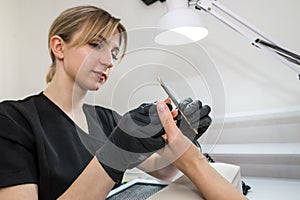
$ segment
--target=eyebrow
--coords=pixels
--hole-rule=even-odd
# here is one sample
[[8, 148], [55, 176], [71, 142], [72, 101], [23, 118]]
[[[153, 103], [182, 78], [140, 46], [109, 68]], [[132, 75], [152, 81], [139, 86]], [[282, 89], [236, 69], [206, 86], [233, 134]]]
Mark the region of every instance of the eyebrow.
[[[103, 42], [106, 44], [108, 43], [108, 41], [104, 36], [100, 35], [98, 35], [98, 39], [99, 37], [102, 41]], [[112, 49], [117, 50], [118, 50], [119, 53], [120, 49], [119, 46], [117, 46]]]
[[103, 42], [107, 43], [107, 39], [103, 36], [102, 35], [98, 35], [98, 39], [99, 37], [102, 41]]

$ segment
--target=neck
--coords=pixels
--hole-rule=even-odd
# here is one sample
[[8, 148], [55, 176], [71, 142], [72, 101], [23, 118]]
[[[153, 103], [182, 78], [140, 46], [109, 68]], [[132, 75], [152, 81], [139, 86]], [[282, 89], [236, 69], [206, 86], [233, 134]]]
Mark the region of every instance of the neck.
[[67, 115], [83, 130], [87, 133], [88, 133], [88, 127], [87, 123], [83, 109], [83, 100], [85, 96], [87, 91], [85, 91], [80, 88], [74, 84], [75, 83], [71, 84], [66, 83], [66, 81], [62, 82], [58, 81], [56, 79], [51, 81], [51, 82], [48, 86], [44, 91], [44, 95], [46, 96], [60, 108]]
[[73, 112], [77, 113], [77, 112], [82, 110], [83, 101], [87, 91], [82, 89], [73, 82], [61, 81], [60, 82], [61, 79], [54, 77], [47, 87], [44, 91], [44, 95], [45, 95], [58, 106], [65, 112], [69, 114], [72, 114]]

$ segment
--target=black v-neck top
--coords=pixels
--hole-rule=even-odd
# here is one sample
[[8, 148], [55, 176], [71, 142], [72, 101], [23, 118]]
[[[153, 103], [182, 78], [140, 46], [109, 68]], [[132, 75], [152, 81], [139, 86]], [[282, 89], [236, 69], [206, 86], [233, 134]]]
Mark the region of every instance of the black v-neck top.
[[0, 150], [1, 154], [0, 165], [0, 187], [4, 187], [28, 183], [34, 183], [38, 185], [38, 195], [40, 200], [56, 199], [64, 192], [81, 173], [94, 156], [94, 152], [104, 143], [120, 119], [120, 115], [112, 110], [98, 106], [84, 105], [84, 110], [88, 123], [89, 135], [80, 129], [64, 112], [42, 93], [16, 101], [5, 101], [0, 103]]

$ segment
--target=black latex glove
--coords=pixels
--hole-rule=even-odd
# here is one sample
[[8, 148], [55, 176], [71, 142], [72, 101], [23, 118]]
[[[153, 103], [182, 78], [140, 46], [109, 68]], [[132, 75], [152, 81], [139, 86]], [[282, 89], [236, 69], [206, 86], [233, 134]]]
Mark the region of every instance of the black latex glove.
[[137, 108], [126, 113], [122, 118], [109, 137], [109, 139], [96, 153], [96, 157], [111, 178], [116, 182], [120, 181], [126, 169], [129, 169], [135, 167], [155, 152], [165, 146], [165, 140], [161, 137], [164, 133], [156, 108], [156, 104], [150, 103], [146, 104], [143, 104]]
[[[202, 106], [202, 102], [199, 100], [192, 100], [191, 98], [187, 98], [180, 102], [179, 105], [180, 110], [184, 113], [191, 125], [191, 127], [181, 115], [179, 111], [179, 118], [181, 118], [177, 123], [177, 125], [183, 134], [187, 137], [193, 142], [195, 143], [200, 136], [207, 130], [211, 123], [212, 119], [208, 116], [211, 110], [209, 106], [207, 105]], [[193, 128], [197, 130], [198, 134], [194, 133]]]

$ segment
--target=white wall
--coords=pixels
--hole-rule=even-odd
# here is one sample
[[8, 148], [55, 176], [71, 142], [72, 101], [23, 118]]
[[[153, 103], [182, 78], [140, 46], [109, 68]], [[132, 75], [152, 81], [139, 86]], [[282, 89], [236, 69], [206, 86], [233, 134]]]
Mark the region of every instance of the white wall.
[[[2, 46], [0, 54], [1, 90], [0, 99], [20, 98], [39, 91], [45, 87], [44, 76], [50, 64], [47, 48], [47, 32], [51, 22], [61, 11], [68, 7], [83, 4], [92, 4], [101, 6], [110, 11], [116, 16], [121, 17], [131, 34], [135, 35], [138, 29], [155, 26], [157, 20], [166, 10], [166, 5], [159, 2], [147, 7], [139, 0], [131, 0], [121, 1], [117, 0], [87, 1], [62, 1], [56, 0], [43, 2], [35, 0], [22, 1], [14, 0], [2, 0], [1, 5], [1, 42]], [[290, 109], [294, 107], [298, 109], [300, 97], [299, 83], [296, 74], [284, 65], [263, 52], [254, 48], [244, 39], [207, 14], [200, 13], [204, 18], [209, 29], [209, 36], [202, 41], [198, 43], [201, 47], [180, 47], [176, 51], [182, 52], [186, 58], [192, 55], [204, 55], [204, 49], [219, 72], [224, 89], [226, 110], [226, 114], [245, 112], [279, 110]], [[300, 17], [298, 10], [300, 2], [295, 0], [283, 5], [282, 1], [276, 0], [261, 1], [257, 0], [251, 1], [224, 0], [219, 2], [238, 14], [284, 46], [296, 52], [300, 52], [299, 39], [300, 27], [296, 24]], [[148, 65], [150, 60], [143, 61], [149, 54], [138, 52], [142, 55], [133, 56], [127, 63], [130, 68], [142, 64]], [[161, 62], [161, 60], [168, 60], [164, 65], [175, 66], [179, 63], [171, 62], [174, 58], [167, 55], [163, 58], [154, 58], [153, 62]], [[105, 96], [110, 95], [110, 90], [113, 86], [112, 80], [105, 89]], [[197, 70], [201, 71], [201, 61], [192, 61], [199, 65]], [[176, 92], [186, 90], [177, 84]], [[210, 104], [212, 99], [199, 96]], [[151, 40], [150, 45], [143, 42], [139, 45], [150, 46], [154, 44]], [[193, 85], [191, 90], [197, 90], [197, 86]], [[135, 38], [131, 38], [131, 43], [135, 43]], [[118, 108], [121, 112], [127, 109]], [[207, 86], [207, 90], [214, 89]], [[142, 98], [141, 94], [137, 99]], [[106, 104], [110, 103], [102, 100]], [[141, 34], [137, 33], [139, 38]]]

